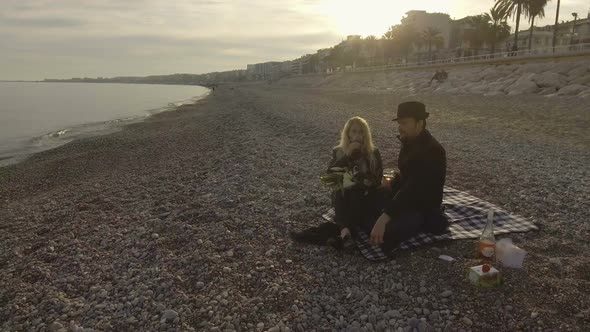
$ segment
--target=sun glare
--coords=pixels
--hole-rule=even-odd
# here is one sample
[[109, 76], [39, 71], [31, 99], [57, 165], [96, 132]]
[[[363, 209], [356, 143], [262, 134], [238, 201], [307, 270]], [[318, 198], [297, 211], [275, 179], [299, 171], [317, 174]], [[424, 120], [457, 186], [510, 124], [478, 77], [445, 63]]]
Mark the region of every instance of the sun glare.
[[343, 36], [354, 34], [363, 36], [374, 35], [380, 37], [387, 31], [390, 26], [398, 24], [407, 11], [412, 10], [425, 10], [431, 12], [449, 12], [460, 8], [454, 8], [460, 5], [457, 1], [451, 1], [445, 4], [438, 1], [430, 0], [415, 0], [411, 1], [389, 0], [344, 1], [340, 0], [324, 0], [316, 3], [307, 9], [312, 13], [325, 17], [333, 27], [337, 33]]
[[382, 0], [377, 0], [360, 2], [354, 1], [325, 0], [316, 4], [313, 9], [315, 13], [326, 17], [333, 26], [337, 33], [343, 36], [355, 34], [364, 36], [373, 35], [380, 37], [395, 21], [399, 21], [403, 13], [398, 11], [392, 1]]

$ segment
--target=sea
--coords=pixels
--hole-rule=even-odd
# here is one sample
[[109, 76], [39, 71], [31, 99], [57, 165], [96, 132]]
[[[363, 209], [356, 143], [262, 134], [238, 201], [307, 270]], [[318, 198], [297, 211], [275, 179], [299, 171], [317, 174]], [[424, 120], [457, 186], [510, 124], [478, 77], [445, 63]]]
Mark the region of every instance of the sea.
[[15, 163], [34, 153], [57, 147], [76, 139], [110, 133], [121, 129], [124, 125], [140, 121], [156, 113], [173, 110], [178, 106], [194, 102], [210, 93], [208, 88], [192, 85], [123, 84], [111, 83], [70, 83], [38, 82], [0, 82], [0, 167]]

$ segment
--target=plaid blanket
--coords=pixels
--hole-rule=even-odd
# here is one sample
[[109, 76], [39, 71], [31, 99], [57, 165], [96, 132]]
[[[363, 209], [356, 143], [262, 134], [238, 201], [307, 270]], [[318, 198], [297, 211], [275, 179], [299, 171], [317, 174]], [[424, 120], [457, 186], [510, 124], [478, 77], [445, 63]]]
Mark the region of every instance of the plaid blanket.
[[[400, 244], [400, 249], [409, 249], [414, 248], [441, 240], [469, 239], [478, 238], [482, 233], [487, 221], [487, 214], [490, 209], [494, 210], [494, 234], [497, 235], [516, 232], [525, 232], [539, 229], [534, 223], [516, 215], [511, 214], [507, 212], [495, 205], [477, 198], [465, 192], [459, 191], [449, 187], [445, 187], [443, 194], [443, 204], [445, 208], [445, 214], [450, 224], [447, 232], [440, 235], [435, 235], [428, 233], [421, 233], [414, 237]], [[363, 256], [370, 260], [376, 261], [386, 259], [387, 255], [380, 247], [369, 245], [369, 236], [362, 231], [358, 231], [358, 237], [356, 241], [357, 246]], [[335, 213], [333, 208], [322, 215], [322, 218], [328, 221], [333, 221]]]

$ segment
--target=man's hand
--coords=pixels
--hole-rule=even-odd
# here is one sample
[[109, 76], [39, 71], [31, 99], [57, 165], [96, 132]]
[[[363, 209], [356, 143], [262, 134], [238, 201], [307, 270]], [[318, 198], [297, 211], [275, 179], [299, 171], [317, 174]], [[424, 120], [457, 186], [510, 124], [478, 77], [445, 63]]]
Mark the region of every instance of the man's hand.
[[346, 152], [348, 156], [352, 156], [355, 152], [360, 151], [360, 150], [362, 146], [360, 143], [356, 142], [351, 142], [348, 147]]
[[343, 228], [341, 231], [340, 236], [343, 240], [346, 237], [351, 235], [350, 230], [347, 228]]
[[386, 226], [387, 224], [391, 219], [387, 214], [383, 213], [378, 219], [373, 228], [371, 232], [370, 237], [369, 243], [372, 245], [380, 245], [382, 244]]

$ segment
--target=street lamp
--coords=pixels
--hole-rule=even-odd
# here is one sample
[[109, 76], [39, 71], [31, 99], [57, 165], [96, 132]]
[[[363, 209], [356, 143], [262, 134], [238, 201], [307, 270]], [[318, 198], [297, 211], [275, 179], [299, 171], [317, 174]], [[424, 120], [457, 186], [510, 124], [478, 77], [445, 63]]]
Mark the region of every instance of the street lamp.
[[573, 43], [574, 34], [575, 34], [576, 21], [578, 17], [578, 15], [575, 11], [572, 15], [574, 17], [574, 21], [573, 24], [571, 37], [570, 41], [570, 45], [574, 44]]

